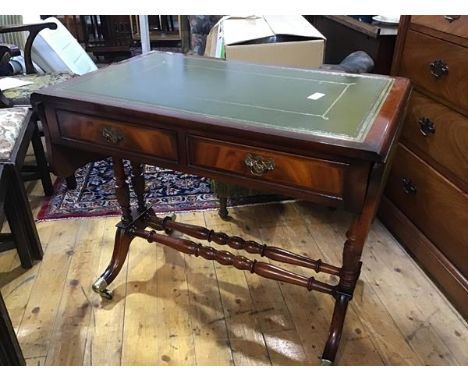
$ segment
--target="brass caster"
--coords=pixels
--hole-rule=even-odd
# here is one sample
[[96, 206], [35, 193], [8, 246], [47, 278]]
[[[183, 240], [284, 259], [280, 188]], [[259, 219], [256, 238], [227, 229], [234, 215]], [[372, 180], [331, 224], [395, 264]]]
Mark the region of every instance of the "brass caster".
[[110, 290], [106, 289], [100, 292], [98, 292], [100, 296], [108, 300], [112, 300], [113, 296], [112, 292]]
[[100, 276], [92, 286], [93, 291], [100, 295], [102, 297], [108, 300], [111, 300], [113, 296], [111, 291], [107, 289], [108, 284], [107, 283], [105, 279], [101, 277]]
[[333, 362], [329, 360], [325, 359], [321, 359], [320, 367], [321, 366], [332, 366], [333, 364]]

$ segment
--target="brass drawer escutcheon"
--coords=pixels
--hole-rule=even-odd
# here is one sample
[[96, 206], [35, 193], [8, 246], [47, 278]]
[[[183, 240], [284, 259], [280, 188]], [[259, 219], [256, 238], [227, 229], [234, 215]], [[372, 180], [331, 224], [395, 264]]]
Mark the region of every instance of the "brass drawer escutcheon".
[[432, 75], [437, 79], [441, 78], [443, 75], [447, 75], [448, 73], [448, 66], [443, 60], [439, 59], [438, 60], [434, 60], [430, 65], [430, 70]]
[[409, 195], [412, 194], [416, 194], [417, 190], [417, 189], [415, 185], [411, 179], [404, 177], [403, 176], [402, 181], [403, 189], [405, 193]]
[[105, 126], [102, 131], [102, 135], [106, 140], [109, 143], [115, 144], [119, 144], [124, 139], [124, 135], [119, 131], [109, 126]]
[[274, 170], [275, 167], [275, 163], [273, 159], [265, 158], [252, 154], [248, 154], [245, 159], [244, 162], [249, 169], [252, 174], [256, 176], [263, 176], [266, 172]]
[[423, 117], [418, 120], [418, 123], [420, 127], [420, 131], [422, 135], [426, 137], [435, 133], [435, 129], [433, 121], [428, 118], [424, 117]]

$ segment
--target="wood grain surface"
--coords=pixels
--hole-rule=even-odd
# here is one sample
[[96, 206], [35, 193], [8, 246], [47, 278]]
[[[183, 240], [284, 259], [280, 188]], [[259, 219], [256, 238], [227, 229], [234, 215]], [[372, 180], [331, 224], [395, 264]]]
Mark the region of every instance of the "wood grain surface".
[[[303, 188], [343, 198], [343, 191], [345, 172], [350, 164], [323, 160], [316, 158], [301, 157], [279, 152], [262, 150], [255, 147], [228, 144], [223, 142], [194, 137], [189, 137], [189, 152], [191, 165], [227, 171], [254, 179], [264, 179], [276, 183]], [[249, 155], [272, 161], [274, 168], [266, 171], [260, 175], [254, 175], [244, 161]]]
[[[468, 93], [466, 90], [466, 83], [468, 83], [468, 72], [466, 69], [466, 58], [468, 54], [468, 49], [459, 45], [450, 43], [412, 30], [408, 30], [399, 70], [399, 75], [410, 78], [415, 85], [429, 92], [435, 96], [444, 99], [465, 112], [468, 112]], [[431, 73], [430, 64], [437, 60], [441, 60], [448, 66], [448, 72], [439, 78], [435, 78]]]
[[100, 146], [107, 153], [113, 149], [120, 152], [135, 152], [172, 160], [177, 160], [177, 141], [175, 133], [164, 129], [159, 129], [153, 126], [149, 127], [131, 125], [121, 122], [72, 113], [65, 111], [57, 111], [57, 116], [60, 128], [62, 138], [84, 143]]
[[[431, 165], [440, 167], [444, 173], [452, 173], [456, 179], [455, 181], [466, 191], [468, 191], [468, 157], [467, 153], [468, 145], [468, 119], [462, 115], [427, 97], [416, 91], [412, 95], [402, 135], [402, 141], [413, 150], [417, 150], [420, 155], [426, 160], [430, 161]], [[421, 129], [422, 119], [428, 119], [428, 122], [433, 125], [434, 132], [424, 135]]]
[[415, 15], [411, 17], [411, 22], [415, 24], [424, 26], [449, 34], [467, 39], [468, 39], [468, 16], [466, 15], [453, 16], [433, 15]]
[[[468, 276], [468, 235], [466, 235], [466, 223], [468, 219], [468, 195], [449, 182], [441, 175], [412, 153], [405, 146], [400, 145], [395, 158], [395, 164], [390, 174], [387, 186], [387, 195], [424, 233], [460, 270], [463, 275]], [[404, 184], [406, 178], [416, 189], [408, 191]]]
[[[112, 250], [117, 217], [39, 222], [37, 226], [44, 248], [44, 260], [27, 271], [21, 270], [15, 250], [0, 255], [0, 285], [28, 365], [56, 364], [121, 365], [318, 365], [334, 301], [326, 295], [315, 293], [305, 294], [302, 288], [256, 277], [248, 272], [235, 271], [203, 259], [185, 256], [169, 249], [137, 239], [131, 245], [128, 262], [114, 283], [114, 301], [103, 301], [91, 291], [91, 281], [107, 263]], [[363, 253], [365, 265], [348, 314], [342, 344], [336, 361], [343, 365], [468, 365], [468, 325], [441, 293], [382, 225], [376, 220]], [[302, 202], [230, 209], [231, 222], [223, 222], [214, 211], [181, 214], [178, 221], [206, 226], [248, 239], [263, 241], [333, 263], [341, 259], [342, 243], [352, 215]], [[36, 210], [43, 199], [40, 184], [29, 184], [31, 206]], [[85, 233], [92, 242], [92, 247], [79, 242]], [[290, 270], [309, 274], [307, 270], [291, 265]], [[50, 276], [59, 271], [65, 275], [59, 279]], [[334, 276], [324, 275], [323, 281], [330, 281]]]

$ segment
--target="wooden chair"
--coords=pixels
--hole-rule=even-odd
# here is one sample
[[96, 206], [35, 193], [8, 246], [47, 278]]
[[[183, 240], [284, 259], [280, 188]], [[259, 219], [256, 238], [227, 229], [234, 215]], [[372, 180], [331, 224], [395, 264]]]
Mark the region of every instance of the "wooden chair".
[[0, 292], [0, 366], [23, 366], [26, 364], [20, 347], [3, 299]]
[[31, 268], [34, 260], [41, 260], [43, 256], [43, 251], [30, 207], [21, 173], [22, 168], [27, 150], [31, 141], [36, 141], [36, 148], [40, 150], [38, 157], [38, 166], [45, 177], [49, 175], [46, 160], [36, 125], [32, 119], [32, 110], [23, 107], [0, 109], [0, 165], [2, 169], [0, 184], [0, 223], [4, 223], [3, 212], [4, 210], [11, 230], [11, 234], [0, 234], [0, 250], [10, 249], [16, 246], [20, 259], [23, 268]]
[[[26, 365], [13, 327], [0, 291], [0, 366], [7, 366]], [[4, 177], [4, 170], [3, 165], [0, 165], [0, 206], [3, 206], [6, 193], [6, 181]], [[3, 243], [0, 237], [0, 252], [2, 249], [2, 245]], [[2, 207], [0, 210], [0, 216], [3, 209]]]
[[[52, 73], [42, 74], [38, 73], [34, 67], [31, 56], [32, 47], [34, 40], [40, 31], [47, 28], [56, 30], [57, 26], [54, 22], [47, 22], [45, 23], [31, 24], [12, 26], [0, 26], [0, 34], [5, 33], [29, 31], [29, 34], [25, 46], [24, 53], [24, 57], [26, 69], [26, 73], [15, 75], [15, 78], [32, 82], [31, 84], [17, 88], [0, 91], [0, 109], [17, 106], [30, 106], [30, 97], [33, 92], [41, 88], [72, 78], [75, 75], [68, 73]], [[46, 174], [43, 166], [38, 163], [37, 166], [24, 166], [23, 171], [27, 172], [24, 176], [25, 180], [40, 179], [44, 188], [45, 194], [49, 196], [53, 194], [53, 189], [48, 170]], [[33, 129], [32, 142], [38, 162], [46, 156], [41, 154], [38, 158], [37, 150], [44, 152], [40, 138], [41, 132], [38, 125], [39, 119], [37, 115], [33, 112], [30, 119]], [[0, 61], [4, 61], [19, 54], [19, 51], [12, 49], [11, 45], [0, 43]], [[74, 189], [76, 186], [76, 179], [72, 176], [66, 179], [68, 189]]]

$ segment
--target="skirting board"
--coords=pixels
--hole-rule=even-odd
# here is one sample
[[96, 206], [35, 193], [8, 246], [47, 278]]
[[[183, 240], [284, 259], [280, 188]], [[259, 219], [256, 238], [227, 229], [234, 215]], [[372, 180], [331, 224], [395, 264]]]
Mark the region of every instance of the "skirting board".
[[383, 196], [378, 214], [381, 221], [398, 240], [402, 245], [416, 260], [421, 267], [426, 272], [465, 319], [468, 319], [468, 306], [467, 302], [468, 292], [468, 281], [453, 265], [430, 241], [389, 199]]

